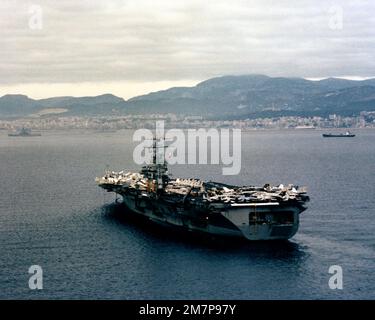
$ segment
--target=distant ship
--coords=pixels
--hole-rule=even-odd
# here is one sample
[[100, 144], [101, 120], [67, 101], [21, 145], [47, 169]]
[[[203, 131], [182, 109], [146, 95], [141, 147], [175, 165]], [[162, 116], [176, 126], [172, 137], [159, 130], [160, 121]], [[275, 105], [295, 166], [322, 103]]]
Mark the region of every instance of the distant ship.
[[122, 196], [124, 205], [132, 212], [146, 217], [152, 221], [161, 224], [192, 231], [215, 235], [245, 238], [249, 240], [265, 240], [288, 239], [294, 236], [299, 228], [299, 214], [307, 209], [306, 204], [309, 200], [305, 189], [293, 185], [283, 186], [272, 186], [267, 184], [262, 187], [248, 186], [239, 187], [215, 182], [204, 182], [198, 179], [191, 179], [172, 178], [168, 173], [167, 165], [163, 159], [161, 164], [156, 161], [157, 154], [156, 149], [158, 148], [154, 139], [152, 164], [144, 166], [139, 173], [107, 171], [104, 176], [96, 179], [98, 185], [109, 192], [114, 192]]
[[9, 133], [8, 136], [13, 137], [28, 137], [37, 136], [41, 136], [41, 134], [39, 133], [32, 133], [31, 130], [23, 127], [22, 129], [18, 131], [13, 133]]
[[344, 133], [334, 134], [330, 133], [326, 134], [322, 134], [322, 136], [326, 138], [333, 137], [355, 137], [355, 134], [353, 134], [348, 131]]

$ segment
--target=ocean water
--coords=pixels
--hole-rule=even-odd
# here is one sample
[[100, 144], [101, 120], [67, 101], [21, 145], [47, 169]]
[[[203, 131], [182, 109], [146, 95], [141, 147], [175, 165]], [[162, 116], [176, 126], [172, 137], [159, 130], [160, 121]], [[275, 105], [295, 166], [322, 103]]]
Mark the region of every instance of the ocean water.
[[[354, 139], [323, 139], [320, 131], [286, 131], [242, 132], [242, 171], [238, 176], [222, 176], [220, 166], [172, 166], [171, 171], [175, 176], [194, 177], [242, 185], [251, 184], [255, 185], [289, 183], [307, 186], [311, 199], [308, 210], [302, 213], [299, 233], [288, 242], [234, 242], [197, 237], [191, 234], [183, 234], [132, 218], [115, 200], [115, 196], [98, 188], [94, 181], [95, 176], [100, 176], [108, 166], [114, 170], [138, 170], [132, 159], [132, 131], [120, 131], [116, 133], [82, 132], [77, 131], [45, 132], [42, 137], [12, 138], [0, 131], [0, 299], [375, 299], [375, 131], [360, 130]], [[331, 290], [327, 282], [332, 275], [327, 272], [331, 265], [340, 265], [343, 271], [343, 290]], [[40, 265], [43, 269], [43, 290], [29, 290], [30, 265]]]

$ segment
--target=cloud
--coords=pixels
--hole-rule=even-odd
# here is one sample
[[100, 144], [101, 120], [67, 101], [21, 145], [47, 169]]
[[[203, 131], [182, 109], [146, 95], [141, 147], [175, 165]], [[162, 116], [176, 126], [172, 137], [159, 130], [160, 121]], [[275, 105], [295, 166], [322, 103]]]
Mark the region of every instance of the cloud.
[[[149, 0], [109, 0], [105, 1], [41, 0], [30, 1], [2, 0], [0, 6], [0, 86], [39, 83], [83, 83], [173, 81], [188, 81], [226, 74], [263, 73], [270, 75], [317, 77], [350, 75], [355, 76], [375, 76], [375, 19], [373, 14], [375, 7], [374, 1], [349, 1], [284, 0], [278, 1], [224, 0], [210, 1], [186, 0], [182, 1], [166, 0], [153, 1]], [[29, 9], [36, 5], [42, 9], [42, 29], [30, 29], [30, 19], [35, 18], [35, 12]], [[337, 8], [342, 8], [342, 28], [334, 29], [338, 12]]]

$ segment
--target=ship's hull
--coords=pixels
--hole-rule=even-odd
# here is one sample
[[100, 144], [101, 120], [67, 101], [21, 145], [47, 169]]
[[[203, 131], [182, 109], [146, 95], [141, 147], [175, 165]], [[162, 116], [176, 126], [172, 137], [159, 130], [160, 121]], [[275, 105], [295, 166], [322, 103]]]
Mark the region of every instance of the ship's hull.
[[325, 138], [339, 138], [344, 137], [346, 138], [355, 137], [355, 134], [323, 134], [321, 135]]
[[128, 209], [137, 214], [144, 216], [157, 223], [174, 227], [179, 227], [191, 231], [201, 232], [218, 236], [237, 237], [241, 237], [250, 240], [273, 240], [288, 239], [294, 236], [298, 229], [299, 225], [299, 213], [305, 209], [292, 205], [281, 205], [277, 203], [265, 203], [229, 204], [225, 205], [221, 204], [211, 207], [186, 205], [182, 204], [171, 203], [162, 199], [151, 199], [147, 197], [143, 197], [138, 194], [119, 193], [122, 195], [124, 203]]
[[13, 133], [9, 133], [8, 136], [11, 137], [38, 137], [42, 135], [40, 134], [35, 133], [31, 134], [21, 134]]

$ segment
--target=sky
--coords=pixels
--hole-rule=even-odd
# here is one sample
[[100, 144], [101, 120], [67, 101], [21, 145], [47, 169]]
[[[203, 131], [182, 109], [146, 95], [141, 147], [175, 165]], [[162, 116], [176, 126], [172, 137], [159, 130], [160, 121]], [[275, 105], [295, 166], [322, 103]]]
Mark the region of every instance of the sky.
[[126, 99], [134, 96], [175, 86], [192, 86], [208, 78], [225, 75], [264, 74], [271, 76], [300, 77], [315, 79], [338, 77], [361, 79], [375, 76], [375, 0], [220, 0], [31, 0], [0, 0], [0, 94], [19, 93], [35, 98], [58, 96], [83, 96], [111, 93]]

